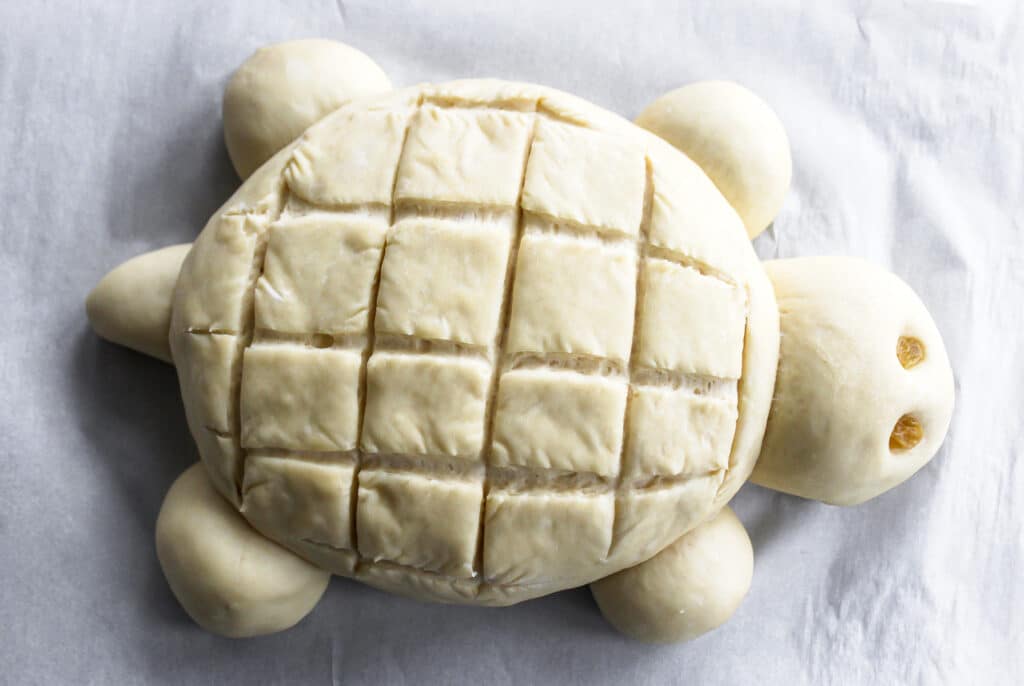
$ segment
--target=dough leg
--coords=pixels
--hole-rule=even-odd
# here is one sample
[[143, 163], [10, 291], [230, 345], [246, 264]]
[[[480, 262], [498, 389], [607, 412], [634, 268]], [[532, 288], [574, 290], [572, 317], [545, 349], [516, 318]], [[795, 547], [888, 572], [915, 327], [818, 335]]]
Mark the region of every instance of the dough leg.
[[637, 124], [662, 138], [683, 152], [699, 165], [741, 217], [751, 239], [762, 232], [773, 220], [782, 205], [791, 181], [792, 163], [788, 139], [781, 121], [769, 106], [752, 92], [734, 83], [722, 81], [708, 81], [690, 84], [661, 96], [645, 108], [636, 120]]
[[200, 625], [211, 632], [230, 637], [245, 637], [273, 633], [293, 626], [311, 611], [326, 589], [330, 575], [256, 532], [230, 504], [214, 490], [201, 464], [197, 464], [185, 471], [172, 486], [165, 499], [157, 522], [156, 539], [158, 557], [171, 589], [188, 614]]
[[620, 631], [641, 641], [665, 643], [691, 640], [721, 625], [733, 614], [749, 589], [753, 570], [753, 554], [750, 540], [742, 524], [729, 507], [725, 507], [719, 514], [689, 532], [650, 560], [591, 584], [591, 590], [605, 618]]
[[98, 335], [108, 340], [168, 362], [172, 361], [168, 337], [173, 293], [182, 264], [192, 244], [180, 244], [143, 254], [124, 262], [106, 275], [87, 297], [86, 308], [88, 319]]
[[226, 144], [230, 158], [240, 178], [246, 179], [267, 160], [319, 120], [351, 100], [391, 91], [390, 81], [381, 68], [359, 50], [338, 42], [320, 39], [302, 39], [275, 44], [259, 49], [240, 66], [227, 85], [223, 102], [223, 116]]

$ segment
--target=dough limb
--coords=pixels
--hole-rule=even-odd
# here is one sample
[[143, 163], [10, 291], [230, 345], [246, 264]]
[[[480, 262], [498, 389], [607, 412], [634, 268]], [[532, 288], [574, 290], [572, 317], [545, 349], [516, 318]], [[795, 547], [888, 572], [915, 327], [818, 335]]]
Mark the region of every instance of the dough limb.
[[202, 465], [197, 463], [184, 472], [172, 486], [165, 499], [156, 525], [156, 541], [158, 557], [171, 589], [188, 614], [202, 627], [214, 633], [230, 637], [248, 637], [276, 632], [293, 626], [311, 611], [326, 589], [331, 575], [274, 543], [251, 528], [237, 511], [215, 491]]
[[140, 255], [125, 262], [107, 274], [86, 298], [87, 317], [98, 335], [108, 340], [168, 362], [173, 362], [168, 338], [173, 292], [183, 262], [192, 244], [180, 244]]
[[320, 39], [306, 39], [283, 42], [259, 49], [243, 63], [233, 75], [226, 88], [223, 103], [223, 119], [226, 145], [233, 165], [243, 181], [273, 155], [326, 115], [353, 99], [387, 92], [392, 89], [388, 77], [369, 57], [354, 48], [338, 42]]
[[730, 508], [725, 507], [714, 517], [696, 527], [649, 560], [591, 584], [592, 592], [605, 618], [625, 635], [647, 642], [666, 643], [691, 640], [721, 625], [732, 616], [749, 589], [753, 572], [753, 553], [750, 539], [742, 524]]
[[781, 207], [791, 181], [792, 163], [788, 138], [779, 118], [765, 102], [748, 90], [734, 83], [721, 81], [695, 82], [657, 98], [637, 117], [636, 124], [654, 133], [682, 151], [701, 167], [741, 217], [751, 239], [760, 234], [771, 222]]

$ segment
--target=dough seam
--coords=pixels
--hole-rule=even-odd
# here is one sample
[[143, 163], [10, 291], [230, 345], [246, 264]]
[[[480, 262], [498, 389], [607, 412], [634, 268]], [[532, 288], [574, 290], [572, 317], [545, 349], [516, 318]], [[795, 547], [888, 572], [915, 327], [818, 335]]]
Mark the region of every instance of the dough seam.
[[[629, 376], [623, 420], [622, 439], [618, 459], [618, 467], [613, 487], [616, 494], [621, 490], [623, 483], [623, 468], [629, 447], [631, 407], [635, 393], [632, 381], [632, 361], [636, 356], [642, 344], [642, 328], [640, 324], [644, 301], [643, 274], [647, 267], [646, 258], [649, 251], [649, 229], [651, 221], [654, 190], [652, 165], [650, 159], [645, 154], [645, 182], [642, 214], [635, 245], [637, 260], [632, 338], [629, 356]], [[617, 523], [619, 519], [619, 498], [613, 500], [613, 508], [608, 548], [605, 553], [605, 559], [609, 558], [616, 546]]]
[[526, 178], [526, 173], [537, 129], [537, 118], [535, 115], [526, 142], [526, 149], [520, 174], [520, 182], [516, 205], [516, 221], [508, 256], [498, 321], [499, 325], [495, 337], [495, 358], [486, 402], [484, 434], [481, 455], [485, 467], [473, 567], [474, 575], [484, 576], [484, 551], [487, 502], [492, 485], [492, 471], [490, 467], [497, 406], [498, 385], [501, 376], [504, 372], [502, 363], [510, 326], [512, 297], [519, 251], [524, 231], [525, 215], [521, 207]]
[[[388, 245], [387, 238], [396, 222], [396, 210], [394, 206], [394, 199], [398, 178], [398, 172], [408, 139], [413, 115], [406, 120], [399, 153], [395, 167], [392, 171], [391, 202], [389, 209], [389, 224], [384, 243], [381, 249], [371, 290], [368, 313], [367, 332], [367, 345], [361, 360], [359, 375], [357, 429], [356, 436], [357, 458], [353, 476], [353, 484], [350, 496], [350, 538], [354, 552], [360, 556], [357, 531], [359, 480], [364, 455], [361, 449], [365, 419], [367, 390], [367, 374], [368, 362], [375, 348], [375, 320], [382, 273], [382, 268]], [[353, 574], [358, 574], [362, 559], [361, 555], [356, 562]], [[416, 111], [422, 104], [422, 94], [413, 107]]]

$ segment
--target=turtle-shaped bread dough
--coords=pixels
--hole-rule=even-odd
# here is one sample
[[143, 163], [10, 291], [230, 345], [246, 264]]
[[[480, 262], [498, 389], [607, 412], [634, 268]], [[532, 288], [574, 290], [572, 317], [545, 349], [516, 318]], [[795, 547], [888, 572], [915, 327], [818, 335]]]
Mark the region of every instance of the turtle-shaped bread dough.
[[189, 425], [202, 457], [168, 492], [157, 526], [158, 555], [171, 587], [192, 618], [212, 631], [239, 637], [290, 627], [313, 608], [333, 572], [419, 599], [501, 606], [588, 583], [608, 620], [630, 635], [659, 642], [693, 637], [727, 620], [749, 587], [753, 560], [748, 536], [726, 505], [747, 478], [776, 489], [837, 504], [859, 503], [903, 481], [933, 457], [949, 426], [953, 380], [940, 335], [920, 300], [897, 277], [857, 260], [825, 258], [759, 262], [748, 240], [771, 222], [789, 185], [790, 165], [786, 133], [766, 105], [738, 86], [712, 82], [685, 87], [654, 102], [633, 124], [573, 96], [531, 84], [484, 80], [430, 84], [381, 93], [339, 104], [338, 87], [319, 99], [324, 77], [297, 84], [331, 43], [287, 43], [259, 52], [229, 85], [230, 101], [260, 104], [226, 109], [229, 149], [247, 170], [270, 156], [211, 219], [194, 244], [143, 255], [111, 272], [88, 297], [88, 315], [100, 335], [175, 363]]

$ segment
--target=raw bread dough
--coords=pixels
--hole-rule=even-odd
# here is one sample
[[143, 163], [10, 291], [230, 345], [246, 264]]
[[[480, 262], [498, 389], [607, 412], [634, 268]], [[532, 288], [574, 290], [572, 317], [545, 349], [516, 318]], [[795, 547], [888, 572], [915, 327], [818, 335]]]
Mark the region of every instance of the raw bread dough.
[[[782, 126], [762, 102], [730, 83], [697, 84], [657, 100], [638, 120], [690, 154], [577, 98], [529, 84], [471, 81], [423, 85], [354, 103], [331, 114], [265, 163], [211, 219], [195, 244], [143, 256], [110, 274], [89, 298], [90, 319], [103, 335], [167, 359], [167, 324], [189, 424], [207, 469], [190, 468], [169, 491], [157, 527], [158, 553], [171, 587], [195, 620], [217, 634], [244, 636], [284, 629], [305, 616], [323, 592], [329, 571], [422, 599], [501, 606], [589, 582], [608, 620], [631, 636], [652, 641], [685, 640], [716, 627], [733, 613], [751, 583], [752, 551], [743, 527], [725, 505], [755, 467], [775, 387], [776, 399], [755, 480], [767, 486], [832, 502], [859, 502], [905, 479], [933, 455], [948, 425], [953, 385], [941, 341], [920, 301], [895, 277], [850, 259], [795, 260], [768, 264], [781, 303], [784, 343], [779, 373], [779, 313], [771, 284], [747, 240], [772, 219], [790, 180], [790, 158]], [[262, 50], [238, 71], [225, 98], [225, 136], [242, 175], [259, 163], [242, 157], [263, 146], [267, 155], [343, 99], [330, 84], [361, 83], [353, 74], [327, 84], [322, 75], [367, 58], [326, 41], [299, 41]]]
[[341, 43], [320, 39], [303, 39], [275, 44], [259, 49], [234, 73], [225, 91], [223, 109], [225, 139], [229, 155], [238, 174], [243, 179], [310, 126], [348, 101], [389, 91], [391, 87], [388, 77], [370, 58], [356, 49]]
[[[952, 413], [954, 391], [952, 371], [939, 332], [921, 300], [900, 278], [867, 262], [850, 258], [817, 257], [770, 261], [764, 264], [775, 289], [781, 315], [782, 340], [775, 395], [760, 457], [750, 478], [756, 483], [785, 492], [844, 506], [861, 503], [908, 479], [934, 455], [946, 434]], [[909, 343], [924, 359], [901, 357], [901, 340], [904, 350]], [[899, 445], [890, 444], [897, 425], [901, 426]]]
[[172, 361], [168, 338], [173, 290], [184, 260], [193, 244], [181, 244], [171, 246], [132, 258], [108, 273], [90, 293], [86, 301], [86, 312], [91, 325], [98, 335], [106, 339], [168, 362]]
[[[189, 421], [215, 485], [276, 542], [343, 573], [394, 584], [404, 576], [411, 592], [426, 574], [442, 600], [483, 603], [508, 602], [590, 582], [648, 558], [719, 507], [749, 474], [767, 415], [777, 351], [777, 319], [770, 289], [736, 213], [694, 163], [654, 135], [572, 96], [528, 84], [477, 81], [424, 85], [349, 104], [308, 129], [287, 153], [264, 165], [211, 220], [181, 272], [174, 315], [174, 346]], [[675, 395], [656, 411], [662, 421], [688, 430], [651, 438], [665, 451], [690, 450], [693, 468], [658, 459], [620, 480], [630, 389], [662, 389]], [[278, 516], [267, 503], [306, 503], [313, 497], [332, 513], [353, 504], [355, 536], [346, 538], [302, 506], [282, 507]], [[305, 480], [314, 470], [289, 463], [313, 459], [335, 467], [331, 494], [314, 491]], [[450, 514], [444, 531], [429, 522], [405, 493], [448, 503]], [[645, 273], [663, 276], [670, 289], [638, 310], [635, 296]], [[725, 389], [706, 410], [693, 410], [706, 384]], [[673, 222], [677, 208], [706, 210], [707, 221]], [[273, 490], [247, 471], [256, 466], [274, 477]], [[667, 335], [656, 326], [668, 317], [683, 335]], [[723, 312], [699, 306], [712, 296]], [[649, 431], [662, 432], [662, 422], [648, 421]], [[688, 312], [672, 312], [683, 297]], [[719, 329], [712, 346], [700, 341]], [[357, 464], [352, 481], [343, 465]]]
[[753, 571], [753, 552], [749, 537], [742, 524], [730, 508], [725, 507], [713, 518], [701, 524], [646, 562], [591, 584], [593, 594], [605, 618], [622, 632], [639, 640], [662, 643], [691, 640], [719, 626], [731, 617], [750, 588]]
[[156, 525], [156, 541], [158, 557], [171, 589], [189, 615], [199, 624], [211, 632], [230, 637], [248, 637], [281, 631], [297, 623], [316, 605], [328, 585], [330, 574], [286, 550], [251, 528], [237, 511], [215, 491], [203, 467], [197, 463], [181, 475], [166, 496]]
[[661, 96], [648, 106], [636, 119], [637, 124], [663, 138], [685, 153], [701, 167], [739, 214], [751, 239], [762, 232], [774, 218], [783, 203], [791, 181], [792, 163], [788, 138], [779, 118], [765, 102], [748, 90], [734, 83], [722, 81], [708, 81], [690, 84]]

